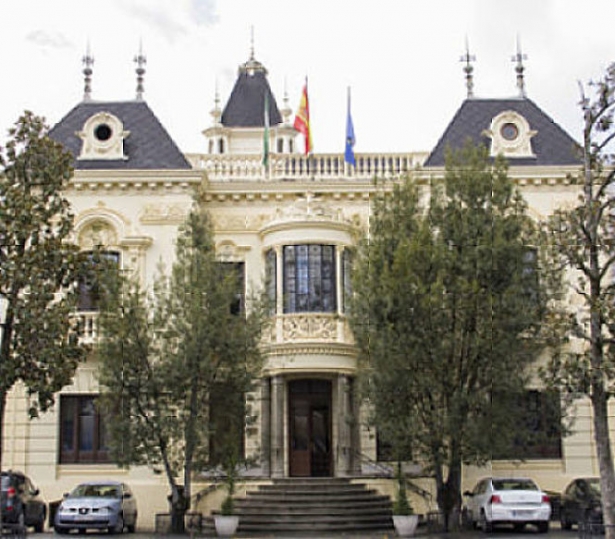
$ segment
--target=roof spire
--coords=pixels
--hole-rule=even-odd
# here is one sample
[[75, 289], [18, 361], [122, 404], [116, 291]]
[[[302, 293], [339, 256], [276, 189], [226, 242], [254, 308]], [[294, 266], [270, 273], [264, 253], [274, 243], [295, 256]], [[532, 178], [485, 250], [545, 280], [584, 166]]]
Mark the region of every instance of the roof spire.
[[134, 61], [137, 65], [136, 71], [137, 77], [136, 100], [143, 100], [144, 84], [143, 86], [145, 70], [146, 57], [143, 53], [142, 41], [140, 41], [138, 54], [134, 57]]
[[252, 24], [251, 29], [251, 47], [250, 60], [254, 60], [255, 58], [254, 36], [254, 27]]
[[463, 70], [465, 73], [467, 93], [467, 98], [471, 98], [474, 96], [473, 89], [474, 85], [473, 80], [473, 66], [470, 64], [476, 60], [476, 58], [474, 55], [470, 55], [468, 39], [466, 35], [465, 46], [466, 44], [466, 50], [465, 55], [461, 56], [460, 61], [465, 63]]
[[83, 100], [87, 101], [91, 100], [91, 77], [93, 72], [92, 67], [94, 63], [94, 59], [90, 53], [90, 45], [88, 40], [86, 49], [86, 53], [82, 60], [84, 67], [83, 71], [84, 77], [84, 95]]
[[526, 97], [525, 85], [524, 80], [524, 69], [523, 60], [527, 59], [526, 55], [522, 53], [521, 49], [520, 40], [517, 35], [517, 50], [516, 54], [512, 57], [512, 61], [517, 63], [515, 69], [517, 76], [517, 85], [519, 92], [519, 97]]
[[220, 125], [221, 116], [220, 101], [218, 85], [218, 81], [216, 78], [215, 87], [214, 104], [214, 108], [210, 112], [213, 119], [215, 125]]
[[254, 34], [254, 28], [255, 27], [251, 26], [251, 36], [250, 57], [248, 61], [239, 67], [239, 74], [246, 73], [251, 76], [258, 72], [262, 72], [267, 76], [267, 71], [263, 64], [255, 59]]
[[289, 105], [289, 98], [287, 88], [287, 81], [285, 77], [284, 82], [284, 90], [283, 107], [281, 111], [283, 118], [285, 124], [290, 124], [290, 118], [292, 114], [292, 110]]

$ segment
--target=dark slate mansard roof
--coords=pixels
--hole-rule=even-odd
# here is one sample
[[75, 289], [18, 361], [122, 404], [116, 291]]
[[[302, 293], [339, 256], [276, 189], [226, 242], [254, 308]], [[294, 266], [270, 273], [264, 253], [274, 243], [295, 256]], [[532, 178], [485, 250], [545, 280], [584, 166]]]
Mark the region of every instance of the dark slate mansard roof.
[[[138, 100], [121, 102], [84, 101], [76, 106], [50, 130], [49, 136], [60, 143], [75, 156], [74, 169], [89, 170], [108, 169], [147, 170], [191, 169], [191, 166], [145, 101]], [[94, 115], [103, 112], [110, 113], [122, 121], [124, 129], [131, 132], [124, 140], [124, 153], [128, 159], [101, 160], [95, 159], [77, 159], [81, 152], [82, 141], [76, 133], [82, 130], [86, 121]]]
[[257, 63], [257, 69], [251, 70], [242, 67], [221, 117], [221, 123], [226, 127], [242, 127], [247, 128], [251, 127], [260, 128], [264, 127], [265, 95], [268, 95], [269, 115], [269, 125], [274, 126], [282, 123], [282, 118], [266, 77], [266, 71]]
[[446, 148], [461, 149], [469, 138], [476, 144], [481, 143], [489, 148], [491, 141], [483, 132], [489, 129], [493, 118], [505, 111], [512, 110], [525, 118], [532, 129], [538, 132], [531, 140], [534, 157], [509, 158], [509, 164], [516, 166], [556, 166], [577, 165], [581, 163], [578, 143], [533, 102], [527, 98], [489, 99], [469, 98], [465, 100], [424, 164], [425, 167], [440, 167], [445, 165]]

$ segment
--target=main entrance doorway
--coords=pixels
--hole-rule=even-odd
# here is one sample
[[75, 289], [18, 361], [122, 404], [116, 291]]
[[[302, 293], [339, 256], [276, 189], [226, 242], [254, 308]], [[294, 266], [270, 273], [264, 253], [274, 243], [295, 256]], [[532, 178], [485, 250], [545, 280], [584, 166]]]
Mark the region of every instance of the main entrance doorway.
[[331, 450], [331, 384], [328, 380], [298, 380], [289, 382], [289, 417], [290, 453], [289, 458], [290, 466], [289, 475], [297, 477], [319, 477], [332, 475]]

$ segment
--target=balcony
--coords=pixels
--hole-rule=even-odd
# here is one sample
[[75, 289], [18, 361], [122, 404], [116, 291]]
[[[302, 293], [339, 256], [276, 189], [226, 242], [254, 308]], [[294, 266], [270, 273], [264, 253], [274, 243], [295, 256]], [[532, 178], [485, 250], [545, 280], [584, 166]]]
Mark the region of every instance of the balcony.
[[420, 167], [428, 156], [428, 152], [413, 152], [411, 153], [375, 153], [355, 154], [356, 166], [348, 165], [344, 160], [344, 154], [318, 154], [307, 156], [296, 154], [271, 154], [269, 168], [263, 167], [261, 155], [203, 154], [185, 154], [187, 158], [195, 169], [204, 170], [210, 181], [220, 182], [273, 181], [300, 181], [304, 180], [317, 181], [390, 179]]
[[[354, 339], [346, 318], [335, 314], [323, 313], [302, 313], [298, 314], [287, 314], [276, 316], [267, 333], [263, 335], [263, 339], [268, 345], [299, 343], [318, 343], [354, 345]], [[79, 320], [80, 336], [81, 342], [85, 344], [94, 344], [98, 337], [98, 311], [82, 311], [76, 314]]]

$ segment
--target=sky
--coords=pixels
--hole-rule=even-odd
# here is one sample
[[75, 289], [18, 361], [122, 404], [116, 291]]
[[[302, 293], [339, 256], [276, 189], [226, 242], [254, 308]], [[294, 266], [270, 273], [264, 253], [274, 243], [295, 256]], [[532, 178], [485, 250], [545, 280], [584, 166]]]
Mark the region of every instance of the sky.
[[351, 92], [351, 110], [358, 152], [412, 152], [432, 149], [467, 95], [462, 59], [467, 49], [473, 57], [474, 96], [484, 98], [506, 98], [518, 95], [513, 57], [519, 50], [523, 56], [526, 95], [578, 141], [583, 125], [579, 107], [581, 87], [603, 76], [607, 67], [615, 60], [615, 38], [611, 29], [615, 16], [615, 0], [0, 0], [0, 49], [2, 54], [0, 85], [0, 146], [5, 144], [8, 130], [27, 109], [54, 125], [84, 98], [83, 58], [88, 50], [93, 58], [92, 99], [103, 101], [129, 100], [136, 98], [135, 56], [141, 51], [147, 58], [143, 97], [183, 152], [205, 152], [203, 130], [210, 126], [216, 90], [223, 108], [234, 85], [239, 65], [247, 61], [253, 48], [255, 56], [268, 69], [270, 86], [281, 109], [286, 95], [294, 116], [307, 77], [314, 152], [344, 152], [348, 88]]

